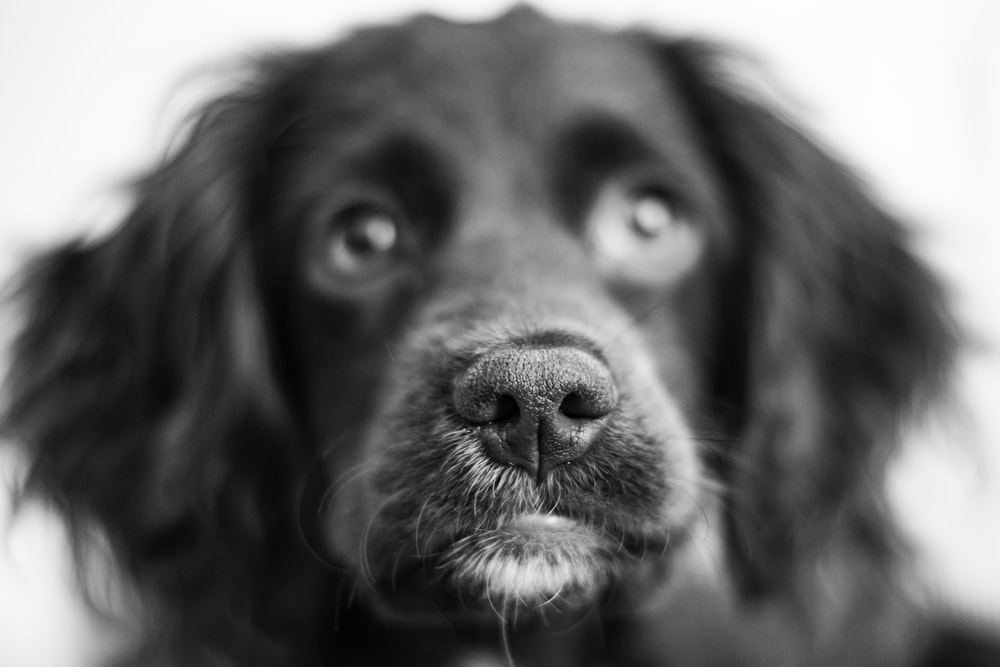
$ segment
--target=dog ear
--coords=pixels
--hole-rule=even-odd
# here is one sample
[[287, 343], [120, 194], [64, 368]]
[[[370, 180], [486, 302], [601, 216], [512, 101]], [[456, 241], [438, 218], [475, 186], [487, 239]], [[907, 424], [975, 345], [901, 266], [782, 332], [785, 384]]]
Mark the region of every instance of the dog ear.
[[735, 405], [737, 442], [721, 473], [728, 482], [729, 549], [745, 593], [765, 593], [794, 583], [796, 573], [836, 542], [879, 563], [893, 551], [893, 540], [880, 511], [884, 469], [904, 419], [921, 409], [945, 382], [957, 337], [946, 311], [942, 288], [909, 249], [905, 230], [870, 198], [851, 174], [771, 107], [743, 91], [726, 76], [726, 58], [716, 47], [693, 41], [657, 42], [655, 49], [670, 85], [687, 105], [695, 128], [729, 194], [739, 255], [718, 299], [732, 315], [718, 344], [727, 350], [713, 371], [716, 393]]
[[[97, 519], [120, 549], [125, 563], [143, 563], [137, 577], [160, 583], [168, 596], [221, 586], [214, 578], [246, 576], [253, 555], [265, 550], [250, 547], [272, 537], [270, 523], [294, 525], [294, 509], [287, 503], [295, 444], [270, 359], [269, 334], [262, 313], [250, 232], [265, 163], [267, 117], [271, 104], [266, 90], [250, 87], [207, 104], [197, 115], [186, 138], [166, 161], [137, 185], [134, 207], [118, 230], [97, 242], [74, 242], [37, 259], [22, 276], [17, 295], [26, 320], [13, 349], [6, 426], [33, 450], [34, 464], [27, 489], [41, 491], [59, 504], [73, 526]], [[292, 512], [290, 521], [277, 522], [276, 512]]]

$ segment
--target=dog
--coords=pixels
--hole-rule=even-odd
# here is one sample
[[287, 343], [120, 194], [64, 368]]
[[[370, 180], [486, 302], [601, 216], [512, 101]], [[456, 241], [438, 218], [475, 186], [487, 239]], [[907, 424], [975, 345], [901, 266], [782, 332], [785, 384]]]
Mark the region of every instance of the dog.
[[884, 509], [882, 475], [906, 425], [943, 399], [960, 339], [940, 284], [910, 249], [909, 235], [847, 170], [772, 106], [730, 76], [728, 54], [708, 42], [563, 24], [521, 7], [488, 24], [455, 24], [424, 15], [400, 25], [362, 29], [330, 47], [267, 55], [252, 64], [250, 78], [203, 106], [165, 161], [136, 183], [134, 207], [115, 231], [100, 239], [68, 243], [41, 256], [22, 273], [17, 294], [25, 321], [14, 346], [4, 428], [31, 452], [31, 470], [21, 494], [53, 502], [71, 529], [85, 589], [96, 533], [109, 544], [116, 579], [133, 591], [139, 630], [117, 663], [151, 665], [842, 665], [987, 664], [995, 652], [964, 650], [907, 591], [907, 547]]

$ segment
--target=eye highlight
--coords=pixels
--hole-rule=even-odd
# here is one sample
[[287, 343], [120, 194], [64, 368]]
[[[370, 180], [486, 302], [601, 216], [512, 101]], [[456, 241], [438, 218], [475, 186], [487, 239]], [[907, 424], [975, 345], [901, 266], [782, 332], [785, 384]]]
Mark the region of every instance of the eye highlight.
[[386, 269], [393, 261], [399, 241], [399, 223], [391, 212], [372, 205], [360, 204], [346, 208], [336, 216], [327, 239], [326, 256], [330, 269], [338, 275], [358, 279], [369, 277]]
[[665, 190], [656, 186], [637, 185], [615, 180], [604, 186], [596, 198], [586, 217], [585, 233], [588, 246], [598, 262], [611, 277], [642, 284], [659, 285], [671, 284], [695, 265], [701, 254], [703, 241], [700, 231], [682, 212]]
[[629, 225], [636, 235], [644, 239], [653, 240], [669, 232], [672, 225], [676, 224], [675, 213], [670, 203], [663, 197], [653, 192], [635, 194], [630, 204], [631, 208], [629, 220]]

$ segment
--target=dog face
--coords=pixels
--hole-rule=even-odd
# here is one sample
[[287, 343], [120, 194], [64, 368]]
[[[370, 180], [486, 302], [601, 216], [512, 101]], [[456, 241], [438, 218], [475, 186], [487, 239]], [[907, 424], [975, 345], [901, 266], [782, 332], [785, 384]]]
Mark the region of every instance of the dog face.
[[430, 18], [357, 33], [333, 47], [273, 56], [256, 63], [251, 81], [206, 105], [169, 159], [137, 185], [135, 207], [118, 231], [94, 243], [68, 245], [41, 258], [25, 275], [22, 297], [27, 316], [14, 357], [6, 424], [36, 452], [29, 488], [58, 500], [72, 527], [103, 526], [131, 578], [155, 602], [147, 651], [187, 665], [224, 655], [253, 664], [309, 664], [329, 633], [337, 661], [348, 641], [331, 621], [374, 609], [383, 617], [482, 621], [614, 609], [625, 617], [685, 575], [681, 564], [715, 535], [727, 550], [726, 586], [818, 611], [786, 636], [807, 646], [798, 664], [851, 664], [896, 650], [884, 620], [892, 615], [893, 539], [880, 510], [879, 479], [901, 423], [935, 394], [950, 366], [954, 337], [939, 286], [908, 250], [905, 234], [834, 161], [780, 116], [724, 78], [720, 54], [704, 44], [567, 26], [519, 9], [491, 24], [456, 25]]
[[[590, 601], [614, 588], [620, 604], [659, 578], [706, 502], [696, 442], [687, 416], [703, 409], [701, 357], [714, 329], [707, 297], [725, 218], [719, 194], [674, 91], [634, 42], [514, 15], [488, 31], [422, 20], [355, 61], [346, 82], [326, 62], [316, 85], [272, 146], [276, 176], [273, 226], [294, 233], [291, 287], [301, 377], [312, 376], [308, 406], [336, 477], [323, 508], [331, 550], [394, 604], [433, 593], [436, 607], [497, 609]], [[346, 391], [367, 414], [359, 428], [356, 403], [340, 398]], [[345, 321], [354, 322], [347, 345], [341, 344]]]

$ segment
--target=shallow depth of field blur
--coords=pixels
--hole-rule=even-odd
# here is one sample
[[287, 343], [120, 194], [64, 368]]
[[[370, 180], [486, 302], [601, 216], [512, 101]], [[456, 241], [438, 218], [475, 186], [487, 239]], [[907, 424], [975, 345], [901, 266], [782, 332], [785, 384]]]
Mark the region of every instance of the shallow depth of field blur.
[[[973, 336], [959, 385], [962, 406], [950, 421], [926, 434], [924, 445], [896, 464], [889, 491], [907, 529], [922, 546], [923, 562], [951, 604], [974, 615], [1000, 621], [1000, 276], [1000, 3], [984, 0], [694, 0], [585, 2], [554, 0], [534, 4], [555, 16], [596, 21], [613, 26], [648, 25], [669, 33], [709, 35], [739, 45], [757, 56], [769, 75], [763, 80], [824, 143], [859, 169], [887, 204], [916, 227], [921, 252], [944, 276], [954, 294], [957, 313]], [[152, 5], [121, 0], [6, 0], [0, 8], [0, 276], [7, 277], [27, 251], [74, 233], [96, 233], [114, 223], [122, 204], [118, 189], [160, 154], [191, 101], [204, 94], [204, 70], [260, 48], [311, 44], [337, 35], [360, 23], [383, 22], [426, 9], [460, 19], [487, 18], [509, 4], [498, 0], [340, 3], [329, 0], [180, 0]], [[73, 656], [73, 637], [87, 636], [89, 626], [74, 616], [58, 529], [39, 513], [36, 524], [9, 524], [9, 503], [0, 495], [0, 525], [20, 540], [0, 549], [0, 660], [15, 655], [20, 664], [46, 664], [51, 655], [23, 647], [46, 644], [45, 633], [57, 630]], [[8, 479], [13, 463], [1, 457], [0, 478]], [[0, 337], [8, 334], [12, 323], [0, 319]]]

